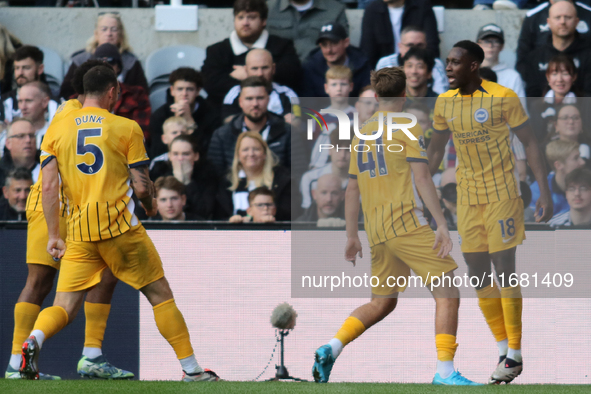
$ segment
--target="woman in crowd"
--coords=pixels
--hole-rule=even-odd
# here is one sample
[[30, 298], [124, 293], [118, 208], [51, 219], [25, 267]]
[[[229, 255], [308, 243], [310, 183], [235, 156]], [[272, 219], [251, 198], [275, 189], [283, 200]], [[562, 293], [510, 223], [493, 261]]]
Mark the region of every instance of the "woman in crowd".
[[580, 157], [588, 163], [591, 155], [589, 144], [589, 137], [584, 131], [581, 113], [578, 107], [572, 104], [566, 104], [559, 108], [557, 113], [554, 131], [547, 136], [544, 146], [551, 141], [558, 139], [562, 140], [579, 142], [580, 146], [579, 149]]
[[13, 62], [12, 57], [16, 49], [23, 45], [20, 40], [10, 33], [6, 27], [0, 25], [0, 94], [3, 94], [12, 90], [13, 72]]
[[231, 222], [243, 222], [247, 216], [246, 211], [249, 206], [248, 199], [248, 193], [258, 187], [265, 186], [275, 194], [275, 202], [277, 210], [275, 220], [280, 221], [291, 221], [291, 180], [289, 170], [277, 164], [277, 159], [259, 133], [255, 132], [243, 132], [237, 139], [233, 163], [227, 181], [223, 184], [218, 196], [218, 207], [216, 217], [226, 220], [231, 217]]
[[91, 58], [97, 47], [103, 44], [108, 43], [115, 45], [119, 48], [121, 55], [122, 70], [118, 77], [120, 81], [133, 86], [141, 86], [148, 92], [147, 81], [142, 67], [139, 60], [131, 51], [126, 32], [119, 13], [113, 12], [99, 13], [93, 36], [88, 40], [86, 48], [77, 52], [72, 55], [72, 62], [62, 84], [60, 92], [60, 96], [67, 99], [71, 97], [75, 93], [71, 85], [71, 80], [76, 69], [80, 65]]
[[210, 220], [213, 216], [215, 205], [215, 199], [218, 188], [218, 178], [211, 164], [206, 159], [201, 158], [197, 147], [188, 135], [182, 134], [174, 138], [170, 145], [168, 161], [157, 161], [150, 172], [150, 177], [154, 180], [164, 176], [173, 176], [178, 180], [185, 185], [185, 190], [187, 198], [187, 202], [184, 211], [193, 215], [199, 220]]

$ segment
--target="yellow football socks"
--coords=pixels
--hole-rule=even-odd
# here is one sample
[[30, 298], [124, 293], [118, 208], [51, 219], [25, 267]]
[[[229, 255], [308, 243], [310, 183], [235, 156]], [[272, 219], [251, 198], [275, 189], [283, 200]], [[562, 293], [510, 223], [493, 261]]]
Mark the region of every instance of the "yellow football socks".
[[522, 297], [520, 285], [519, 285], [515, 287], [506, 287], [501, 289], [501, 299], [504, 317], [506, 331], [508, 339], [508, 348], [517, 350], [521, 349], [522, 327]]
[[507, 339], [507, 333], [505, 327], [504, 312], [501, 300], [501, 294], [495, 283], [492, 287], [488, 286], [476, 291], [479, 299], [479, 305], [487, 323], [491, 330], [497, 342]]
[[50, 338], [65, 327], [68, 323], [69, 318], [65, 309], [59, 306], [53, 306], [47, 308], [40, 312], [38, 317], [34, 325], [33, 330], [41, 330], [45, 336], [45, 340]]
[[153, 307], [154, 315], [157, 326], [161, 334], [169, 343], [173, 348], [178, 359], [184, 359], [194, 354], [190, 341], [189, 333], [184, 319], [181, 313], [177, 307], [174, 299], [170, 299]]
[[335, 336], [335, 338], [339, 340], [342, 343], [343, 347], [361, 335], [366, 329], [363, 323], [358, 319], [356, 317], [350, 316], [345, 321]]
[[449, 334], [436, 334], [435, 338], [437, 351], [437, 357], [438, 361], [453, 361], [458, 344], [456, 342], [456, 336]]
[[86, 319], [85, 336], [85, 340], [84, 347], [95, 348], [102, 348], [102, 344], [111, 306], [110, 304], [105, 304], [85, 302], [84, 306]]
[[40, 311], [40, 306], [25, 302], [20, 302], [15, 305], [14, 314], [14, 318], [15, 324], [13, 338], [12, 354], [21, 354], [21, 348], [25, 340], [29, 337]]

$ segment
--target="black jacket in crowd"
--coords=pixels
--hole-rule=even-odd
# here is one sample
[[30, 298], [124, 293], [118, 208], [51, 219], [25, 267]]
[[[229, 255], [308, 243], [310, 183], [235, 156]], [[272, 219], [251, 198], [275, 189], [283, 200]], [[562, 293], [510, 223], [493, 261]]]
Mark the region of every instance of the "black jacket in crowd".
[[[291, 221], [291, 178], [289, 170], [281, 166], [277, 166], [273, 168], [274, 173], [273, 184], [271, 189], [275, 195], [276, 213], [275, 217], [277, 221]], [[234, 209], [232, 197], [232, 191], [228, 190], [231, 184], [226, 176], [225, 182], [222, 182], [218, 193], [216, 213], [216, 219], [223, 220], [228, 220], [233, 214]], [[243, 177], [238, 186], [238, 190], [246, 188], [246, 179]]]
[[[549, 14], [550, 2], [546, 2], [528, 11], [522, 25], [520, 35], [518, 40], [516, 68], [523, 76], [522, 70], [526, 70], [529, 64], [528, 58], [533, 51], [540, 47], [545, 46], [548, 38], [551, 34], [547, 21]], [[591, 7], [580, 2], [575, 2], [578, 17], [580, 21], [577, 29], [583, 38], [591, 41]]]
[[[305, 78], [303, 78], [300, 97], [328, 97], [325, 91], [324, 86], [326, 80], [325, 75], [329, 67], [324, 57], [320, 48], [317, 48], [310, 53], [303, 65]], [[347, 66], [352, 70], [354, 87], [352, 92], [350, 93], [350, 97], [358, 97], [361, 89], [370, 84], [370, 73], [372, 68], [366, 56], [361, 50], [352, 46], [348, 46], [346, 52], [349, 62]]]
[[[214, 109], [212, 105], [199, 95], [196, 99], [197, 108], [192, 114], [193, 119], [197, 125], [197, 129], [192, 132], [191, 137], [197, 145], [200, 154], [204, 155], [207, 151], [209, 143], [214, 131], [222, 124], [218, 111]], [[167, 103], [163, 105], [153, 112], [150, 118], [149, 130], [150, 134], [150, 158], [152, 159], [168, 151], [168, 147], [163, 143], [161, 137], [163, 133], [162, 127], [167, 118], [174, 116], [169, 106], [174, 103], [172, 96], [168, 95]]]
[[18, 212], [12, 208], [9, 204], [7, 199], [2, 196], [0, 199], [0, 221], [25, 221], [27, 220], [26, 216], [26, 212]]
[[[207, 155], [208, 159], [212, 162], [217, 172], [221, 176], [226, 176], [228, 171], [231, 167], [234, 157], [235, 145], [239, 135], [243, 132], [244, 114], [239, 114], [233, 118], [230, 122], [217, 129], [212, 136]], [[268, 112], [268, 124], [270, 127], [269, 135], [266, 141], [271, 151], [275, 153], [279, 160], [279, 164], [289, 169], [291, 166], [291, 133], [290, 125], [286, 123], [282, 117]]]
[[[377, 63], [380, 58], [398, 52], [397, 45], [394, 41], [394, 35], [387, 5], [383, 0], [374, 1], [367, 5], [363, 15], [361, 41], [360, 47], [364, 51], [368, 58], [371, 69], [374, 69]], [[427, 47], [436, 58], [440, 56], [439, 46], [440, 42], [435, 15], [432, 9], [431, 1], [427, 0], [414, 0], [405, 2], [401, 26], [401, 30], [408, 26], [415, 26], [420, 28], [425, 32], [427, 41]]]
[[[208, 95], [208, 99], [217, 106], [221, 105], [225, 96], [231, 88], [241, 82], [228, 75], [234, 70], [233, 65], [244, 65], [247, 52], [237, 56], [234, 53], [228, 37], [222, 41], [208, 47], [206, 51], [206, 58], [202, 68], [203, 77], [205, 82], [204, 87]], [[276, 72], [273, 79], [276, 83], [288, 86], [297, 91], [301, 74], [301, 65], [292, 41], [275, 35], [269, 35], [266, 48], [272, 54], [276, 67]]]
[[591, 94], [591, 42], [576, 33], [576, 37], [573, 43], [563, 51], [559, 51], [552, 45], [552, 36], [547, 34], [545, 44], [538, 47], [531, 53], [527, 57], [526, 61], [517, 65], [517, 69], [525, 83], [526, 93], [527, 97], [542, 97], [548, 86], [546, 76], [546, 72], [549, 61], [555, 56], [561, 54], [567, 55], [573, 58], [578, 74], [574, 86], [575, 90], [582, 92], [586, 95]]
[[[218, 176], [210, 162], [205, 159], [200, 159], [194, 166], [191, 182], [185, 186], [187, 201], [184, 212], [188, 214], [187, 220], [210, 220], [213, 218], [216, 196], [220, 177]], [[173, 175], [172, 164], [168, 161], [160, 161], [155, 163], [154, 167], [150, 172], [150, 178], [154, 181], [159, 177]]]

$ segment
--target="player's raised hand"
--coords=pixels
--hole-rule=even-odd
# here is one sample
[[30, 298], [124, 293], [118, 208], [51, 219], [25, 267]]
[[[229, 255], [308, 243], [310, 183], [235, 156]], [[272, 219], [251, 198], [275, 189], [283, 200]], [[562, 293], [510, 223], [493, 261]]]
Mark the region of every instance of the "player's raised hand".
[[453, 244], [450, 238], [449, 231], [447, 226], [438, 226], [435, 236], [435, 241], [432, 249], [435, 250], [440, 243], [441, 245], [438, 253], [438, 257], [443, 258], [447, 256], [451, 251], [453, 247]]
[[546, 195], [543, 193], [537, 201], [536, 204], [534, 216], [537, 223], [544, 222], [544, 223], [551, 219], [553, 215], [553, 203], [552, 199], [550, 195]]
[[60, 238], [56, 238], [58, 239], [49, 239], [47, 247], [47, 251], [57, 263], [64, 255], [66, 250], [66, 246], [64, 241]]
[[345, 249], [345, 260], [352, 262], [355, 267], [356, 261], [356, 257], [358, 253], [360, 258], [363, 258], [362, 252], [362, 248], [361, 243], [359, 237], [355, 238], [348, 238]]

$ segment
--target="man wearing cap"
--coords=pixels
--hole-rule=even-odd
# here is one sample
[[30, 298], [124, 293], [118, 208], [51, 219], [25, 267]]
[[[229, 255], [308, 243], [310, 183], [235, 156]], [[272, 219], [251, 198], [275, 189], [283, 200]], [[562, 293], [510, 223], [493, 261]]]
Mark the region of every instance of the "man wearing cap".
[[481, 67], [490, 67], [497, 75], [497, 83], [514, 91], [520, 97], [525, 97], [525, 93], [524, 84], [518, 72], [513, 69], [508, 67], [505, 63], [499, 61], [499, 55], [504, 47], [504, 32], [498, 25], [490, 23], [481, 27], [478, 32], [476, 41], [484, 51], [485, 57]]
[[[120, 82], [120, 91], [119, 98], [113, 110], [114, 114], [120, 116], [136, 121], [142, 129], [146, 140], [149, 140], [149, 133], [148, 129], [151, 112], [151, 107], [148, 94], [144, 88], [140, 86], [135, 86]], [[97, 47], [92, 57], [93, 59], [102, 60], [111, 65], [118, 77], [122, 70], [122, 63], [121, 56], [118, 49], [114, 44], [106, 43]]]
[[338, 23], [331, 23], [321, 27], [319, 36], [316, 41], [318, 48], [312, 51], [306, 60], [303, 65], [304, 73], [304, 77], [302, 82], [301, 97], [327, 97], [324, 87], [326, 70], [330, 67], [338, 65], [342, 65], [346, 66], [352, 70], [354, 87], [350, 95], [352, 97], [357, 97], [361, 88], [370, 84], [370, 76], [371, 68], [367, 58], [360, 49], [350, 45], [350, 40], [346, 29]]
[[298, 55], [302, 63], [310, 53], [316, 46], [317, 34], [321, 27], [329, 23], [335, 22], [340, 24], [348, 30], [349, 26], [345, 10], [345, 5], [341, 2], [337, 0], [269, 0], [269, 10], [268, 29], [270, 33], [293, 41]]

